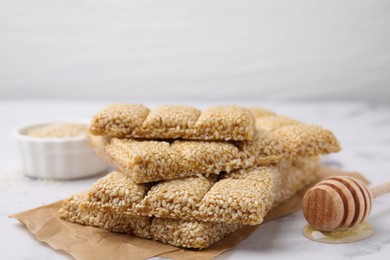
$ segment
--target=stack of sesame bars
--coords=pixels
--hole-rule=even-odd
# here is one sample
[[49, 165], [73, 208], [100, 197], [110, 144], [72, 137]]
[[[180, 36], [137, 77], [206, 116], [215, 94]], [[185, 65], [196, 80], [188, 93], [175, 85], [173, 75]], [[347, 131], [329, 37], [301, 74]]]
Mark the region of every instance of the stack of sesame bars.
[[142, 105], [111, 105], [95, 115], [89, 128], [89, 141], [91, 146], [99, 156], [112, 165], [116, 170], [102, 178], [86, 191], [72, 196], [64, 201], [58, 214], [62, 219], [80, 224], [94, 226], [116, 232], [127, 233], [143, 238], [155, 240], [181, 247], [203, 249], [245, 225], [256, 225], [261, 223], [268, 211], [316, 180], [320, 155], [340, 151], [339, 142], [330, 131], [317, 126], [305, 124], [290, 118], [277, 115], [267, 110], [259, 108], [248, 109], [236, 106], [211, 107], [203, 111], [187, 106], [164, 106], [151, 110]]

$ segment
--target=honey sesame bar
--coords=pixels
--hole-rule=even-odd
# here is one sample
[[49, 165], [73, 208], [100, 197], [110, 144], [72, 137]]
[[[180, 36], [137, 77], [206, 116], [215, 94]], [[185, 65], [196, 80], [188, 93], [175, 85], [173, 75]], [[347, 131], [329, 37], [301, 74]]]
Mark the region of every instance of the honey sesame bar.
[[152, 223], [151, 230], [153, 237], [153, 239], [161, 242], [180, 247], [202, 249], [206, 248], [225, 237], [231, 233], [239, 229], [242, 225], [238, 224], [220, 223], [212, 223], [200, 221], [177, 220], [173, 219], [168, 219], [154, 218]]
[[95, 135], [103, 135], [112, 137], [127, 138], [178, 139], [217, 140], [249, 140], [253, 139], [254, 131], [254, 119], [250, 111], [242, 107], [234, 106], [219, 106], [211, 107], [203, 111], [187, 106], [162, 106], [151, 110], [143, 105], [127, 104], [116, 104], [107, 107], [95, 115], [92, 120], [90, 127], [90, 132]]
[[273, 165], [284, 160], [321, 155], [340, 151], [340, 146], [332, 132], [318, 126], [304, 124], [291, 118], [274, 115], [267, 115], [264, 111], [257, 109], [257, 113], [262, 115], [256, 118], [256, 131], [252, 141], [229, 142], [177, 140], [171, 142], [129, 139], [110, 138], [99, 136], [89, 135], [89, 142], [99, 156], [105, 160], [121, 172], [128, 175], [137, 183], [142, 183], [194, 176], [200, 173], [205, 175], [231, 171], [232, 170], [260, 166]]
[[151, 216], [165, 218], [248, 224], [252, 225], [261, 223], [265, 215], [271, 207], [290, 197], [315, 179], [318, 165], [318, 158], [303, 158], [292, 161], [287, 161], [275, 166], [262, 167], [238, 170], [222, 175], [219, 181], [215, 175], [207, 178], [203, 176], [171, 180], [153, 184], [136, 184], [128, 177], [118, 172], [111, 173], [99, 180], [88, 190], [86, 198], [79, 207], [86, 209], [95, 208], [103, 211], [116, 212], [121, 214]]
[[252, 107], [247, 109], [252, 113], [252, 115], [256, 118], [264, 116], [276, 115], [277, 114], [273, 112], [267, 109], [266, 109], [259, 107]]
[[79, 206], [85, 199], [84, 194], [76, 194], [63, 201], [62, 207], [57, 214], [62, 219], [71, 222], [89, 226], [94, 226], [114, 232], [131, 234], [143, 238], [151, 239], [176, 246], [182, 247], [203, 249], [208, 247], [215, 242], [238, 229], [242, 225], [238, 224], [218, 223], [210, 223], [199, 221], [192, 221], [143, 217], [131, 216], [115, 212], [110, 212], [93, 209], [83, 209]]
[[150, 229], [152, 219], [148, 217], [136, 216], [129, 217], [128, 215], [112, 212], [104, 212], [100, 210], [84, 210], [80, 208], [80, 204], [86, 199], [86, 192], [73, 195], [62, 202], [62, 206], [58, 213], [59, 217], [70, 222], [78, 223], [84, 225], [94, 226], [114, 232], [134, 234], [139, 237], [146, 238], [151, 238]]

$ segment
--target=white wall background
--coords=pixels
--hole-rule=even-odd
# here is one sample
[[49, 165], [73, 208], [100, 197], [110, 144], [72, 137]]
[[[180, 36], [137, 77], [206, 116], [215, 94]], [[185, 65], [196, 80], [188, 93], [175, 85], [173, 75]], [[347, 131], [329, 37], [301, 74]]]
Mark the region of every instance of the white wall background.
[[138, 0], [0, 0], [0, 99], [23, 98], [80, 98], [165, 99], [221, 100], [245, 99], [290, 100], [368, 100], [374, 102], [390, 102], [390, 0], [281, 0], [277, 1], [259, 0], [236, 1], [230, 0]]

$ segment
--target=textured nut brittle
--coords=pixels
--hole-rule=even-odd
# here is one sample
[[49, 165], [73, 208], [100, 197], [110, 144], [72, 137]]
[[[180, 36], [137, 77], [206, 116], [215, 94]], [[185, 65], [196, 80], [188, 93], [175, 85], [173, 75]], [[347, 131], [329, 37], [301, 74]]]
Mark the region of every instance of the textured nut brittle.
[[252, 107], [247, 109], [252, 113], [255, 118], [261, 117], [264, 116], [268, 116], [275, 115], [277, 114], [267, 109], [259, 107]]
[[[261, 166], [273, 165], [284, 160], [294, 159], [300, 157], [308, 157], [340, 151], [340, 146], [336, 138], [331, 131], [312, 125], [308, 125], [287, 117], [272, 115], [262, 115], [256, 119], [256, 131], [252, 141], [229, 142], [199, 141], [176, 140], [171, 143], [160, 141], [152, 141], [129, 139], [108, 138], [90, 135], [90, 143], [95, 150], [99, 149], [98, 155], [110, 163], [121, 172], [128, 175], [137, 183], [142, 183], [194, 176], [200, 173], [205, 174], [217, 174], [237, 169]], [[99, 143], [106, 143], [102, 147]]]
[[85, 194], [76, 194], [63, 201], [62, 206], [58, 213], [59, 217], [67, 221], [84, 225], [97, 227], [114, 232], [131, 234], [142, 238], [151, 239], [176, 246], [201, 249], [209, 247], [212, 244], [238, 229], [242, 225], [238, 224], [218, 223], [210, 223], [199, 221], [192, 221], [168, 219], [163, 219], [147, 217], [130, 216], [122, 213], [107, 211], [102, 211], [98, 208], [91, 208], [87, 209], [79, 207], [85, 200]]
[[202, 112], [198, 109], [187, 106], [161, 106], [151, 111], [146, 107], [142, 105], [135, 105], [115, 104], [104, 109], [95, 115], [92, 120], [90, 128], [90, 132], [95, 135], [103, 135], [112, 137], [127, 138], [180, 139], [215, 140], [252, 140], [255, 129], [254, 126], [255, 122], [253, 116], [250, 111], [242, 107], [234, 106], [226, 106], [210, 107]]
[[88, 207], [94, 207], [98, 208], [102, 211], [108, 210], [113, 211], [124, 212], [134, 212], [136, 205], [141, 202], [146, 195], [149, 189], [148, 184], [140, 185], [135, 183], [129, 178], [123, 178], [122, 174], [118, 172], [112, 172], [99, 180], [87, 191], [86, 198], [88, 199], [89, 203]]
[[244, 169], [225, 174], [217, 182], [215, 176], [207, 178], [203, 176], [171, 180], [153, 184], [149, 190], [149, 184], [136, 184], [128, 177], [118, 172], [114, 172], [101, 179], [90, 188], [86, 200], [81, 204], [81, 208], [98, 208], [104, 211], [113, 211], [125, 214], [151, 216], [166, 218], [249, 224], [260, 224], [268, 211], [272, 206], [289, 197], [315, 179], [319, 159], [300, 159], [295, 162], [285, 162], [277, 166], [262, 167], [250, 169]]
[[62, 206], [57, 215], [62, 219], [72, 222], [90, 226], [94, 226], [114, 232], [133, 234], [139, 237], [146, 238], [151, 238], [150, 227], [152, 219], [148, 217], [136, 216], [129, 217], [128, 215], [114, 212], [97, 210], [95, 209], [81, 209], [80, 204], [86, 200], [86, 192], [73, 195], [62, 202]]
[[154, 218], [152, 224], [151, 231], [155, 240], [165, 243], [180, 247], [193, 248], [197, 248], [201, 249], [209, 247], [212, 244], [220, 240], [229, 234], [239, 229], [242, 225], [238, 224], [220, 223], [211, 223], [199, 221], [192, 221], [169, 219]]
[[[186, 220], [138, 216], [134, 216], [116, 211], [106, 207], [102, 210], [98, 204], [94, 204], [93, 207], [82, 207], [88, 200], [88, 192], [74, 195], [63, 201], [62, 207], [58, 213], [59, 217], [68, 221], [85, 225], [94, 226], [116, 232], [133, 234], [142, 238], [152, 239], [176, 246], [201, 249], [209, 247], [212, 244], [240, 228], [243, 224], [237, 223], [232, 224], [225, 222], [217, 223], [192, 220]], [[272, 207], [284, 201], [294, 194], [306, 184], [311, 182], [315, 177], [313, 171], [318, 165], [318, 160], [315, 158], [282, 163], [277, 167], [272, 167], [272, 173], [265, 169], [271, 167], [262, 167], [258, 170], [263, 172], [240, 170], [223, 175], [223, 181], [228, 183], [227, 180], [239, 181], [243, 180], [256, 186], [260, 175], [274, 176], [272, 182], [274, 184], [268, 183], [269, 178], [264, 178], [264, 182], [260, 185], [267, 186], [271, 184], [273, 192], [273, 198]], [[186, 197], [181, 201], [187, 201], [192, 203], [191, 199], [197, 196], [194, 202], [200, 200], [198, 193], [204, 187], [196, 187], [193, 182], [189, 184], [189, 194], [179, 194], [179, 197]], [[165, 193], [162, 195], [154, 194], [161, 198], [170, 198], [169, 190], [165, 189]], [[101, 196], [100, 199], [111, 201], [111, 203], [119, 203], [114, 199]], [[175, 191], [182, 190], [187, 191], [183, 184]], [[209, 178], [208, 180], [211, 184], [215, 182], [215, 178]], [[248, 202], [244, 204], [247, 209], [251, 209]], [[108, 194], [115, 194], [115, 192], [109, 193], [107, 186], [105, 192]], [[203, 182], [207, 179], [200, 175]], [[237, 190], [238, 187], [233, 185], [233, 187], [229, 187]], [[228, 199], [227, 204], [234, 202]], [[241, 203], [247, 200], [241, 199]], [[149, 199], [154, 199], [154, 195]], [[119, 207], [113, 206], [112, 209]], [[170, 181], [161, 183], [169, 183]]]
[[[199, 177], [199, 186], [189, 185], [185, 188], [186, 193], [180, 193], [178, 195], [174, 189], [178, 182], [186, 183], [186, 179], [162, 182], [150, 188], [156, 192], [148, 194], [137, 209], [144, 213], [162, 218], [196, 219], [205, 221], [250, 224], [261, 224], [265, 215], [271, 207], [290, 197], [297, 192], [316, 179], [316, 175], [318, 164], [318, 159], [312, 158], [310, 159], [301, 159], [299, 163], [291, 162], [285, 162], [276, 167], [261, 167], [250, 169], [245, 169], [236, 171], [223, 175], [221, 180], [217, 181], [208, 191], [199, 192], [199, 187], [205, 178]], [[160, 196], [158, 191], [164, 191], [164, 197]], [[178, 197], [181, 203], [175, 203], [174, 200]], [[209, 187], [208, 184], [203, 187]], [[172, 206], [175, 210], [171, 210]]]
[[[235, 145], [225, 142], [189, 141], [175, 141], [171, 144], [163, 141], [144, 141], [121, 139], [114, 138], [105, 146], [100, 148], [99, 156], [108, 162], [121, 172], [126, 174], [138, 183], [145, 183], [149, 182], [194, 176], [200, 173], [209, 173], [218, 174], [222, 171], [228, 171], [235, 168], [239, 165], [243, 165], [240, 158], [241, 155], [239, 150]], [[93, 142], [100, 137], [93, 137], [90, 142], [93, 147], [97, 147]], [[244, 163], [250, 163], [249, 159]], [[254, 156], [250, 159], [254, 160]], [[254, 163], [247, 165], [248, 167]]]

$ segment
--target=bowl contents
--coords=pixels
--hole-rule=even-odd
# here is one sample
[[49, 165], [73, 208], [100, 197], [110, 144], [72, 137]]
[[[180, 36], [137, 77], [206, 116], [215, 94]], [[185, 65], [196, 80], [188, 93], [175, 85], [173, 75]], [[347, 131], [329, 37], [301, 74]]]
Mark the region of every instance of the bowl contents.
[[51, 123], [39, 124], [23, 127], [17, 130], [14, 135], [18, 142], [20, 161], [23, 173], [28, 176], [36, 178], [49, 179], [73, 179], [82, 178], [95, 175], [102, 172], [107, 168], [107, 164], [101, 160], [89, 146], [87, 140], [87, 134], [88, 128], [87, 124], [80, 123], [60, 122], [58, 123]]
[[61, 138], [68, 137], [85, 136], [87, 132], [88, 128], [87, 124], [75, 123], [57, 123], [53, 124], [50, 124], [42, 126], [34, 127], [30, 129], [28, 129], [26, 135], [34, 137], [51, 138]]

